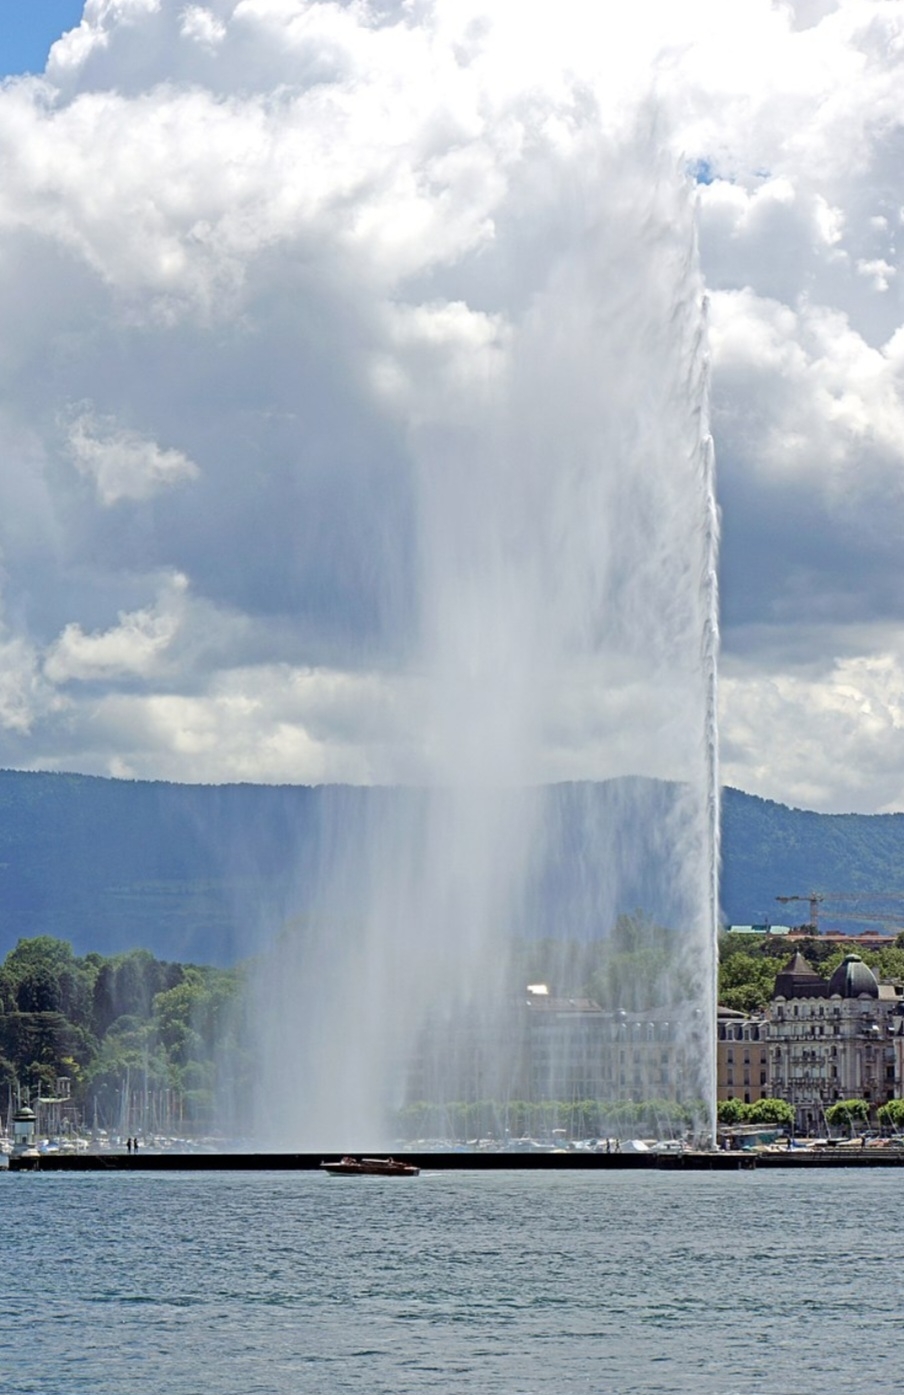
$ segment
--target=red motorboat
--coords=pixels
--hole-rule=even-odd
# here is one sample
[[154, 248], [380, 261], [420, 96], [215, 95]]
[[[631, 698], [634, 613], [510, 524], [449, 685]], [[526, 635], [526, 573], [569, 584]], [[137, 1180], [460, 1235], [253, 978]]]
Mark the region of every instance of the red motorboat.
[[399, 1161], [389, 1158], [385, 1159], [345, 1156], [336, 1162], [323, 1161], [319, 1166], [330, 1175], [417, 1176], [420, 1168], [412, 1164]]

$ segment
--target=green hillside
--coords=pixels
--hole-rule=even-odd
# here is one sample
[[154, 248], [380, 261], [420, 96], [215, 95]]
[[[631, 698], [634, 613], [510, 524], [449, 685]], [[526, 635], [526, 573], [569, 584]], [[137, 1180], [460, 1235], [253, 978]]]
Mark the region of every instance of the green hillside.
[[775, 902], [778, 896], [808, 897], [813, 891], [826, 895], [820, 910], [821, 926], [846, 931], [870, 928], [881, 930], [904, 927], [904, 815], [829, 815], [794, 809], [728, 788], [723, 794], [723, 835], [722, 906], [728, 923], [803, 923], [810, 913], [806, 901], [784, 905]]
[[[365, 829], [404, 804], [416, 821], [418, 793], [345, 787], [199, 786], [104, 779], [78, 775], [0, 771], [0, 956], [23, 938], [47, 934], [70, 942], [77, 953], [115, 954], [141, 946], [164, 960], [229, 965], [259, 949], [288, 918], [311, 913], [322, 868], [342, 864], [350, 876], [365, 853]], [[849, 912], [839, 928], [856, 928], [856, 914], [893, 917], [904, 890], [904, 815], [819, 815], [728, 790], [724, 791], [722, 908], [727, 922], [805, 920], [807, 905], [778, 906], [775, 896], [845, 892], [848, 900], [825, 901], [824, 923], [833, 923], [833, 909]], [[546, 865], [535, 870], [529, 933], [566, 933], [577, 894], [586, 897], [607, 872], [598, 836], [611, 786], [556, 786], [549, 794], [555, 832]], [[635, 870], [625, 881], [623, 911], [645, 904], [645, 869], [655, 856], [655, 823], [669, 807], [670, 788], [647, 781], [649, 818], [632, 832]], [[858, 902], [852, 893], [883, 893]]]

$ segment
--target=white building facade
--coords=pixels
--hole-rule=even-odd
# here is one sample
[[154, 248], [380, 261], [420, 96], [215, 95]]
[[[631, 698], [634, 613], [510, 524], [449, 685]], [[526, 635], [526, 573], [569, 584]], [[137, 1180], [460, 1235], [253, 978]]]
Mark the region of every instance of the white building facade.
[[794, 1105], [797, 1131], [810, 1135], [826, 1133], [826, 1108], [842, 1099], [862, 1099], [868, 1103], [872, 1120], [881, 1105], [901, 1095], [904, 1054], [904, 993], [900, 984], [880, 984], [860, 956], [849, 954], [826, 983], [797, 953], [779, 974], [763, 1031], [768, 1047], [769, 1093]]

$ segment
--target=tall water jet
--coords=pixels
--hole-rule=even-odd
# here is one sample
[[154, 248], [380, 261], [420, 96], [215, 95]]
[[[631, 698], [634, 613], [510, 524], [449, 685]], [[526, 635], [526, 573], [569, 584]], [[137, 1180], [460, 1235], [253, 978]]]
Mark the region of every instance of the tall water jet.
[[[527, 118], [523, 152], [501, 171], [491, 239], [423, 284], [401, 286], [386, 306], [367, 392], [400, 433], [397, 469], [411, 500], [411, 532], [386, 537], [386, 565], [409, 556], [415, 623], [392, 677], [412, 703], [412, 777], [408, 789], [325, 792], [323, 858], [305, 922], [286, 928], [261, 979], [262, 1050], [257, 1132], [277, 1145], [322, 1148], [376, 1145], [394, 1137], [403, 1107], [421, 1103], [449, 1120], [462, 1103], [489, 1108], [498, 1134], [521, 1127], [522, 1106], [585, 1102], [587, 1090], [610, 1111], [674, 1106], [701, 1132], [713, 1124], [717, 849], [715, 504], [708, 420], [703, 295], [696, 259], [692, 191], [649, 118], [614, 133], [574, 102], [567, 123]], [[576, 981], [574, 946], [610, 945], [590, 985]], [[544, 989], [525, 979], [542, 943]]]

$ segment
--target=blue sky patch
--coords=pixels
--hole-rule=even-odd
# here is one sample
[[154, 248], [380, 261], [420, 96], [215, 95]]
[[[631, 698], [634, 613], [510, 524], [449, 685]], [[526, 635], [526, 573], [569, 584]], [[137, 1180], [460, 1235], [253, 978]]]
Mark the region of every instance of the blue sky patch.
[[80, 23], [84, 8], [84, 0], [0, 0], [0, 77], [26, 73], [39, 74], [44, 72], [50, 47], [60, 36]]
[[688, 161], [687, 171], [697, 184], [709, 185], [714, 181], [717, 175], [709, 161], [704, 158]]

